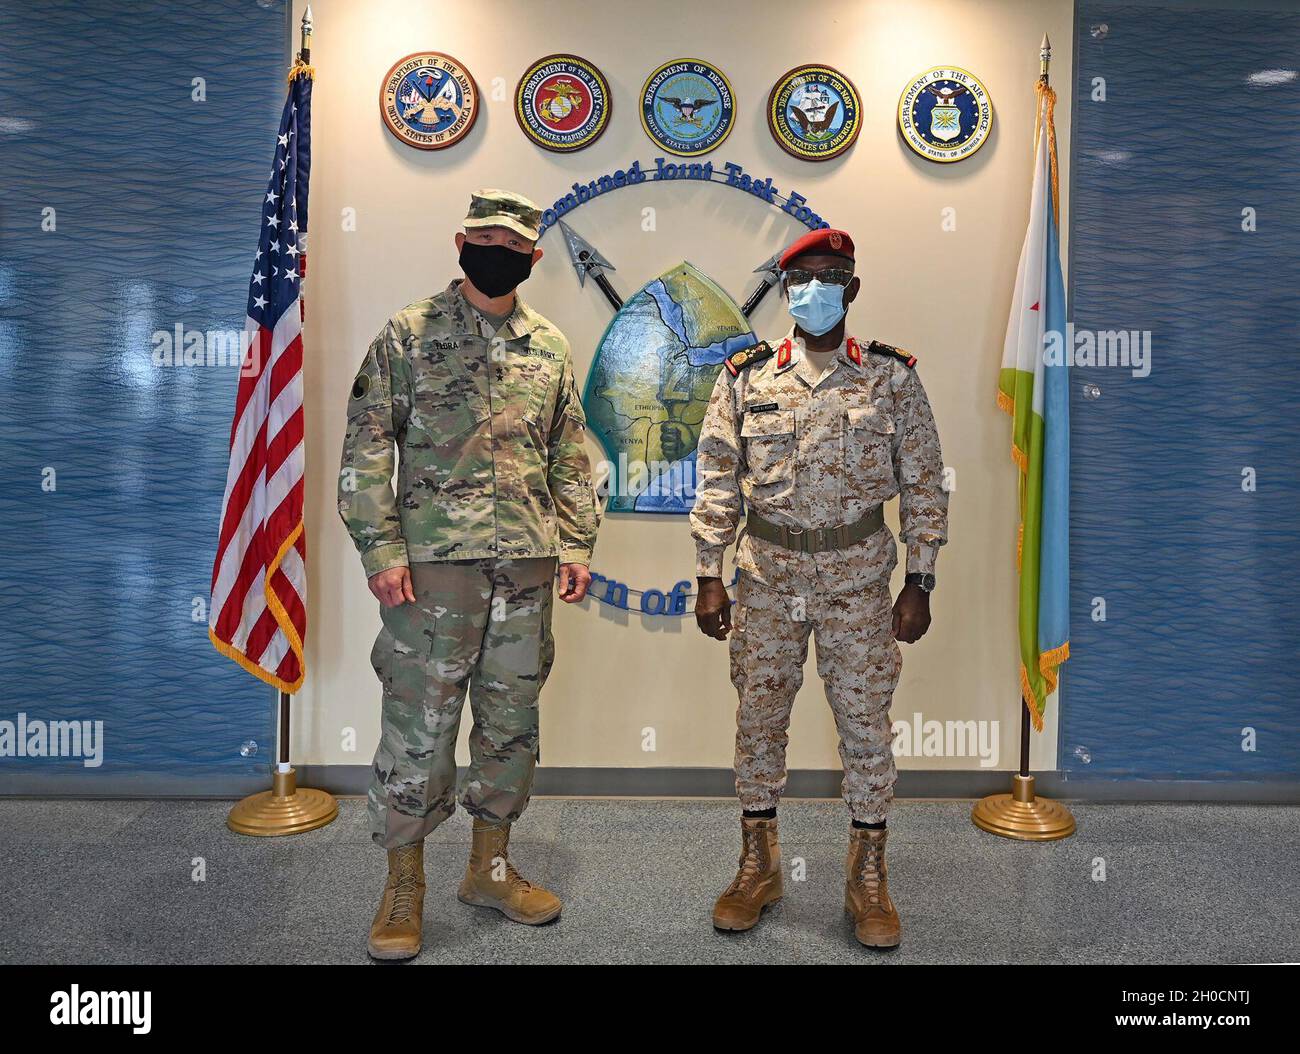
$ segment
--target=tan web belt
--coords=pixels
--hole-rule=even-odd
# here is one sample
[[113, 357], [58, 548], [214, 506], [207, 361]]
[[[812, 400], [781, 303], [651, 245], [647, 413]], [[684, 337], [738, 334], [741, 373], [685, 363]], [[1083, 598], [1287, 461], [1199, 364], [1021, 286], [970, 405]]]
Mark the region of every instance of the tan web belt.
[[842, 549], [857, 543], [880, 530], [884, 525], [883, 506], [878, 505], [855, 523], [823, 528], [810, 528], [790, 527], [773, 523], [751, 511], [747, 514], [746, 529], [753, 536], [792, 550], [811, 553]]

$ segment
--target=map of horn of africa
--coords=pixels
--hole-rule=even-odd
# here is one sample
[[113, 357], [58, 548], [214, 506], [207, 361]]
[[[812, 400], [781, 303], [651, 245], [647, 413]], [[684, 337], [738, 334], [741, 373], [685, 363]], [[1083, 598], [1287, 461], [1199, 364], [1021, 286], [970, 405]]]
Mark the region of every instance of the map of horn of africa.
[[624, 302], [602, 336], [588, 377], [583, 402], [589, 426], [605, 448], [610, 464], [608, 512], [689, 513], [694, 500], [696, 449], [703, 417], [721, 364], [727, 356], [757, 341], [734, 299], [690, 263], [681, 262], [648, 283]]

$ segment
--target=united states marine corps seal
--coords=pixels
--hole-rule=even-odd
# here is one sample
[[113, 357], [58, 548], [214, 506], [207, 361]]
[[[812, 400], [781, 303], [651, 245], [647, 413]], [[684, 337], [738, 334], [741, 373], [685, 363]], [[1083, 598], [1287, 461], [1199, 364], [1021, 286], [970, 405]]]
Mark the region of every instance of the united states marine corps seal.
[[691, 156], [706, 153], [721, 144], [730, 133], [734, 120], [734, 98], [731, 86], [725, 75], [715, 66], [697, 59], [684, 58], [665, 63], [650, 74], [643, 88], [641, 122], [648, 136], [665, 151], [682, 156]]
[[861, 107], [857, 90], [847, 77], [827, 65], [810, 64], [793, 68], [777, 81], [769, 96], [767, 108], [767, 125], [776, 142], [789, 154], [808, 161], [825, 161], [840, 155], [853, 144], [861, 128]]
[[935, 67], [914, 77], [901, 96], [898, 111], [898, 124], [901, 136], [913, 151], [927, 160], [944, 163], [964, 160], [974, 154], [986, 142], [991, 129], [993, 116], [991, 100], [985, 87], [973, 74], [957, 67]]
[[577, 151], [593, 144], [607, 128], [611, 110], [609, 85], [603, 73], [588, 61], [574, 55], [554, 54], [541, 59], [527, 69], [517, 85], [515, 96], [515, 116], [522, 130], [535, 143], [545, 149], [558, 152]]
[[380, 92], [380, 107], [386, 126], [399, 140], [418, 149], [435, 150], [452, 146], [463, 138], [474, 124], [479, 108], [479, 93], [474, 81], [463, 65], [450, 56], [436, 52], [411, 54], [398, 61], [386, 74]]

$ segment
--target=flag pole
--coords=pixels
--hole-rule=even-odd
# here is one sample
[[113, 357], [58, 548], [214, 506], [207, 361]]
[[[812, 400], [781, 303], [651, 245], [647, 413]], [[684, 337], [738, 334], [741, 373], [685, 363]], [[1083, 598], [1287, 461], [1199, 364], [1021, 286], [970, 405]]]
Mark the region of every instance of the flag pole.
[[[1035, 792], [1035, 781], [1029, 770], [1030, 736], [1029, 702], [1020, 698], [1020, 770], [1013, 778], [1011, 792], [993, 795], [981, 799], [972, 809], [972, 822], [981, 829], [993, 834], [1017, 840], [1032, 841], [1060, 840], [1074, 833], [1076, 825], [1072, 814], [1058, 802], [1038, 797]], [[1052, 50], [1049, 38], [1045, 32], [1040, 48], [1040, 69], [1039, 80], [1045, 89], [1049, 84], [1049, 70]]]
[[[228, 828], [237, 833], [256, 836], [279, 836], [305, 832], [325, 826], [338, 816], [338, 804], [334, 797], [323, 790], [296, 787], [296, 772], [290, 764], [290, 714], [291, 694], [281, 690], [278, 694], [278, 758], [271, 789], [244, 798], [233, 807], [227, 819]], [[313, 24], [311, 9], [309, 3], [301, 20], [300, 33], [301, 44], [296, 66], [310, 67], [310, 52]]]

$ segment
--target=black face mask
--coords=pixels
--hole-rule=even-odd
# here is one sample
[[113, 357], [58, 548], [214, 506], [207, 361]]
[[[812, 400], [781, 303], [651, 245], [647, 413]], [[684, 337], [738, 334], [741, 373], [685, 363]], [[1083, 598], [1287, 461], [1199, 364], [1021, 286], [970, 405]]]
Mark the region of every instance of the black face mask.
[[532, 252], [522, 253], [499, 244], [486, 245], [465, 241], [460, 253], [459, 265], [474, 287], [489, 297], [499, 297], [508, 294], [529, 277], [532, 269]]

